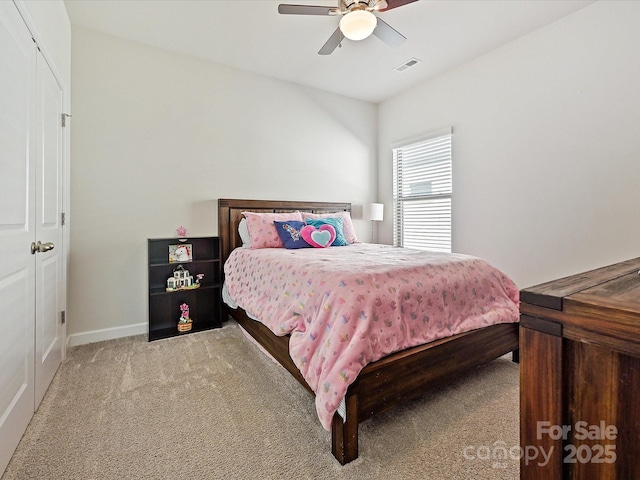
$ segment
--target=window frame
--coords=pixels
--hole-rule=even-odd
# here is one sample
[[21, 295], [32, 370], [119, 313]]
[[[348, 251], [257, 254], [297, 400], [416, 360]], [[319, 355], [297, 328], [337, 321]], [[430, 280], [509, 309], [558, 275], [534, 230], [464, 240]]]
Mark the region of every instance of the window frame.
[[[391, 145], [393, 156], [393, 240], [395, 246], [412, 248], [451, 253], [453, 240], [452, 229], [453, 173], [453, 129], [449, 127], [399, 142]], [[433, 223], [437, 223], [439, 232], [423, 244], [415, 239], [420, 234], [419, 230], [408, 232], [406, 225], [406, 210], [411, 203], [415, 208], [431, 209], [431, 212], [418, 213], [413, 217], [414, 221], [419, 221], [422, 215]], [[418, 180], [414, 185], [423, 182], [439, 182], [440, 186], [432, 193], [426, 191], [406, 194], [407, 186], [411, 184], [406, 178]], [[432, 171], [430, 176], [425, 173], [430, 169], [429, 163], [437, 166], [437, 172]], [[421, 159], [419, 154], [414, 153], [416, 149], [425, 151], [425, 158]], [[413, 163], [425, 160], [420, 164], [407, 169], [407, 163]], [[414, 241], [408, 243], [405, 239], [408, 233], [412, 234]], [[443, 160], [439, 145], [449, 154]], [[448, 175], [442, 175], [441, 169], [448, 171]], [[438, 206], [435, 202], [442, 202]]]

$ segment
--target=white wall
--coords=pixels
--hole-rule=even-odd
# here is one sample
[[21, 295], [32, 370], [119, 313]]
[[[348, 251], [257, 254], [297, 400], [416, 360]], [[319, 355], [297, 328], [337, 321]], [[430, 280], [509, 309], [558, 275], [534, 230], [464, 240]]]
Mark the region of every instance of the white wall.
[[[80, 28], [72, 28], [73, 123], [72, 148], [72, 210], [69, 323], [70, 345], [146, 331], [147, 310], [146, 238], [151, 237], [174, 237], [177, 226], [184, 225], [192, 236], [217, 234], [217, 198], [244, 198], [352, 202], [355, 206], [375, 199], [377, 169], [377, 106], [276, 80]], [[360, 236], [367, 240], [369, 224], [355, 221]]]
[[[640, 62], [640, 1], [601, 1], [379, 105], [379, 199], [389, 207], [392, 202], [392, 154], [389, 146], [399, 140], [453, 125], [454, 196], [453, 201], [453, 251], [483, 256], [503, 269], [521, 288], [563, 276], [640, 256]], [[388, 207], [379, 240], [392, 244], [392, 226]]]

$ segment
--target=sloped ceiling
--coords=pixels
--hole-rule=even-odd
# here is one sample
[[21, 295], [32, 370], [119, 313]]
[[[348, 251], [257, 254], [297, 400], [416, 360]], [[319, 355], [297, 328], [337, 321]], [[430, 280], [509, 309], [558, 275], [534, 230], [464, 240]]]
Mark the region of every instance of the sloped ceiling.
[[[406, 89], [568, 15], [594, 2], [584, 0], [421, 0], [377, 15], [409, 39], [395, 50], [374, 36], [359, 42], [347, 40], [329, 56], [319, 56], [317, 52], [337, 27], [339, 18], [327, 16], [279, 15], [277, 6], [281, 3], [336, 6], [337, 0], [295, 0], [291, 2], [259, 0], [64, 0], [72, 24], [150, 45], [232, 66], [244, 70], [376, 103], [394, 96]], [[416, 66], [399, 72], [394, 69], [412, 58], [421, 60]]]

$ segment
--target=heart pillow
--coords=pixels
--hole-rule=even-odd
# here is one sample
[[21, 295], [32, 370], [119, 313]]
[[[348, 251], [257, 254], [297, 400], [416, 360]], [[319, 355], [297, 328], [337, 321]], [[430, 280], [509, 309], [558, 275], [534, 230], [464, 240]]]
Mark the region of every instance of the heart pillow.
[[310, 225], [303, 226], [299, 233], [307, 243], [313, 247], [318, 248], [324, 248], [330, 246], [336, 238], [336, 233], [335, 229], [332, 225], [324, 224], [317, 228]]

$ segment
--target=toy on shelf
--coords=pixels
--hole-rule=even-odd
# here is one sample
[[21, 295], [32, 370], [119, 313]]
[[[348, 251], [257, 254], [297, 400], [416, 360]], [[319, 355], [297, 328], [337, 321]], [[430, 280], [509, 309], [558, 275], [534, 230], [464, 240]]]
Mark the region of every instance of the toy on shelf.
[[200, 281], [204, 276], [204, 274], [197, 274], [195, 282], [193, 276], [180, 264], [173, 272], [173, 276], [168, 278], [167, 281], [166, 291], [169, 292], [184, 290], [195, 289], [200, 287]]
[[193, 321], [189, 317], [189, 307], [185, 302], [180, 306], [181, 314], [177, 326], [178, 331], [182, 332], [191, 331]]

